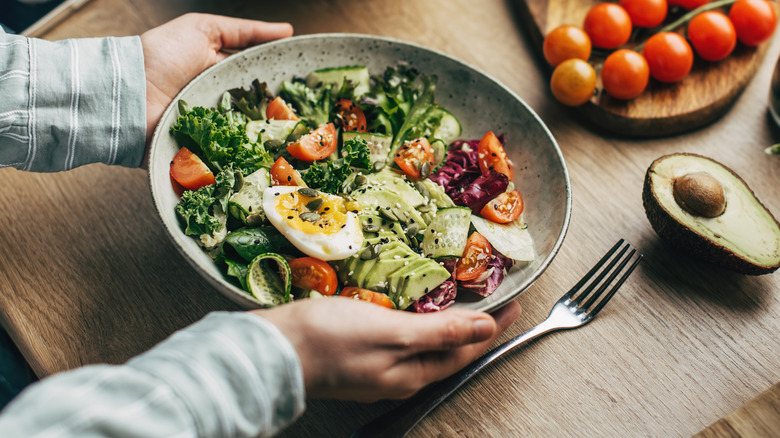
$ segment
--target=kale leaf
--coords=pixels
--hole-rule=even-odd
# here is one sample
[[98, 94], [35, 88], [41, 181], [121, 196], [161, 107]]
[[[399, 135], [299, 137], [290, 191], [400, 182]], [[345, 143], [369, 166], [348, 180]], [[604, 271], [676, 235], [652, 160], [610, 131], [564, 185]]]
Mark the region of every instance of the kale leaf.
[[291, 80], [287, 80], [283, 82], [279, 94], [286, 102], [291, 104], [295, 108], [300, 119], [306, 123], [311, 129], [315, 129], [321, 125], [327, 123], [331, 120], [332, 110], [335, 105], [335, 96], [330, 87], [321, 85], [315, 88], [311, 88], [307, 86], [305, 80], [298, 78]]
[[171, 130], [179, 145], [186, 147], [201, 158], [215, 174], [227, 168], [232, 164], [234, 170], [238, 170], [244, 175], [248, 175], [262, 167], [269, 168], [273, 165], [274, 160], [270, 153], [260, 144], [250, 142], [246, 134], [246, 117], [239, 112], [231, 111], [224, 113], [202, 107], [190, 108], [181, 100], [179, 106], [180, 115]]
[[368, 146], [364, 140], [359, 138], [346, 141], [342, 149], [342, 158], [321, 163], [313, 163], [302, 175], [303, 180], [309, 187], [316, 188], [328, 193], [335, 194], [342, 192], [342, 187], [344, 182], [353, 172], [353, 168], [367, 169], [371, 166], [370, 153]]

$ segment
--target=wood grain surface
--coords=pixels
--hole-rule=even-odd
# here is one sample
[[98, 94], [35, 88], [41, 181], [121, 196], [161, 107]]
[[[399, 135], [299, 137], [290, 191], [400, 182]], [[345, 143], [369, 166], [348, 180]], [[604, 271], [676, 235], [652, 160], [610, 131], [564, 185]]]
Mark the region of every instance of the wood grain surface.
[[[753, 48], [738, 44], [733, 53], [725, 59], [717, 62], [709, 62], [696, 56], [692, 71], [683, 80], [675, 83], [662, 83], [651, 78], [646, 91], [636, 98], [627, 101], [613, 98], [604, 91], [600, 76], [597, 82], [597, 90], [592, 100], [579, 108], [583, 115], [592, 123], [609, 132], [640, 137], [653, 137], [685, 132], [711, 122], [724, 114], [729, 109], [763, 62], [769, 43], [765, 43]], [[523, 25], [527, 27], [530, 39], [535, 49], [540, 53], [545, 34], [563, 24], [581, 26], [588, 9], [602, 0], [516, 0], [517, 9]], [[647, 40], [658, 28], [646, 29], [634, 28], [631, 39], [625, 47], [630, 48]], [[589, 61], [598, 71], [609, 51], [595, 49]], [[661, 27], [674, 21], [687, 11], [673, 7]], [[553, 69], [546, 63], [542, 63], [545, 71], [550, 75]], [[684, 35], [686, 25], [674, 30]]]
[[778, 383], [734, 411], [730, 413], [696, 435], [695, 438], [733, 438], [766, 437], [777, 436], [780, 432], [780, 383]]
[[[722, 271], [673, 252], [657, 238], [644, 215], [640, 197], [645, 169], [657, 156], [677, 152], [692, 152], [714, 158], [738, 172], [771, 211], [780, 215], [780, 157], [765, 156], [763, 148], [780, 141], [780, 132], [767, 115], [768, 86], [774, 61], [780, 53], [780, 42], [776, 36], [758, 70], [729, 111], [711, 125], [680, 135], [642, 140], [604, 134], [578, 112], [560, 106], [549, 93], [543, 64], [511, 1], [487, 0], [478, 3], [464, 0], [302, 0], [285, 3], [251, 0], [94, 0], [47, 34], [46, 39], [137, 34], [190, 10], [293, 23], [297, 34], [340, 31], [375, 34], [403, 39], [446, 52], [490, 74], [516, 92], [539, 114], [560, 144], [571, 174], [574, 196], [571, 225], [562, 249], [545, 274], [519, 298], [525, 313], [500, 340], [521, 333], [543, 319], [562, 292], [572, 286], [617, 238], [622, 237], [641, 249], [646, 259], [596, 320], [582, 329], [554, 334], [494, 364], [460, 390], [417, 426], [410, 436], [548, 436], [659, 437], [692, 436], [780, 381], [780, 274], [752, 277]], [[144, 170], [90, 165], [66, 173], [29, 174], [11, 169], [0, 169], [0, 204], [5, 207], [0, 219], [0, 319], [40, 377], [90, 363], [120, 363], [212, 310], [235, 308], [207, 285], [176, 252], [155, 217]], [[390, 409], [397, 402], [359, 403], [312, 400], [302, 418], [282, 434], [291, 437], [344, 437], [369, 419]]]

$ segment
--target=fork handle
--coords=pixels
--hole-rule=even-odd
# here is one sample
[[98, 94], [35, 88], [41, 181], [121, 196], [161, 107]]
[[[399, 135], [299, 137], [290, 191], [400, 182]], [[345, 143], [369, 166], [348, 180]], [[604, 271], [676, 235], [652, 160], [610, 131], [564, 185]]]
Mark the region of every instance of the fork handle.
[[559, 328], [553, 325], [548, 319], [529, 330], [507, 341], [485, 354], [456, 373], [445, 379], [427, 386], [410, 399], [388, 412], [371, 421], [353, 433], [350, 438], [365, 438], [369, 437], [386, 438], [402, 438], [423, 418], [482, 369], [508, 351], [532, 341], [536, 338]]

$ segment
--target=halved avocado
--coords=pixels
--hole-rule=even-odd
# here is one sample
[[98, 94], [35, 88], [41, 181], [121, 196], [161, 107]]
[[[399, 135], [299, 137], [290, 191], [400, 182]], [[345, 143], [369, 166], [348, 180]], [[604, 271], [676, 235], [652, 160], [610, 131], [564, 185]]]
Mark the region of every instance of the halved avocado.
[[653, 228], [659, 236], [674, 247], [695, 257], [733, 271], [753, 275], [770, 274], [780, 267], [780, 224], [756, 197], [744, 181], [730, 169], [712, 159], [695, 154], [679, 153], [661, 157], [654, 161], [647, 170], [643, 191], [643, 202], [646, 214]]

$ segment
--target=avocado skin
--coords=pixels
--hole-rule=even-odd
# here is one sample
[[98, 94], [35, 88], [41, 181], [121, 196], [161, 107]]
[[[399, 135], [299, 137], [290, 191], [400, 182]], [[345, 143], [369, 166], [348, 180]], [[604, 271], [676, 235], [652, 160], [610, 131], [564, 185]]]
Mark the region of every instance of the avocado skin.
[[[651, 178], [655, 165], [663, 160], [673, 156], [686, 156], [699, 157], [714, 161], [710, 158], [695, 154], [685, 153], [678, 153], [663, 156], [655, 160], [648, 168], [645, 176], [642, 197], [645, 213], [652, 227], [659, 237], [674, 248], [695, 258], [729, 270], [748, 275], [760, 275], [769, 274], [777, 270], [780, 265], [768, 266], [757, 265], [736, 254], [727, 248], [704, 237], [680, 223], [666, 210], [654, 196], [651, 186]], [[746, 187], [760, 207], [769, 212], [741, 177], [728, 167], [715, 162], [727, 170]], [[776, 225], [780, 226], [775, 218], [770, 214]]]

